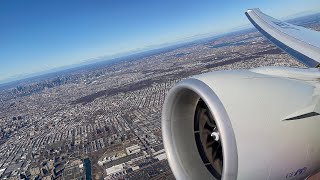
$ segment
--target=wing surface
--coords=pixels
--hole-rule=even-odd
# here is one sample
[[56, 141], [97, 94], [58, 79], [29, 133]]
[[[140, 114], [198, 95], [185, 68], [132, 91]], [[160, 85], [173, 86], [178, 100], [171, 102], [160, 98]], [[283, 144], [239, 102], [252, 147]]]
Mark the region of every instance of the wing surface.
[[267, 38], [281, 49], [296, 59], [304, 64], [308, 67], [320, 67], [320, 32], [311, 30], [303, 27], [294, 25], [289, 23], [278, 20], [267, 15], [262, 12], [258, 9], [248, 9], [245, 14], [253, 25]]

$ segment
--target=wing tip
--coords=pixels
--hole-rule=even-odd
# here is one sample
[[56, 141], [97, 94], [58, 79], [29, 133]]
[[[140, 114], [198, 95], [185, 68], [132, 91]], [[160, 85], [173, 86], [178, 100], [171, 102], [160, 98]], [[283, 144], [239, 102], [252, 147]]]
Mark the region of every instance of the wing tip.
[[260, 11], [260, 9], [258, 8], [249, 8], [251, 9], [246, 9], [248, 10], [244, 13], [249, 14], [251, 14], [249, 13]]

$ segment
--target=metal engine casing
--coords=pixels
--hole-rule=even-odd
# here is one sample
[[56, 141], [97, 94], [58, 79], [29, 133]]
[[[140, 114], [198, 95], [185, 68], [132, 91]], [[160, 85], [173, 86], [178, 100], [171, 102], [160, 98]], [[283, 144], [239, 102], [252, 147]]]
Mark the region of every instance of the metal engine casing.
[[[223, 164], [222, 179], [230, 180], [239, 179], [304, 179], [320, 170], [320, 119], [318, 106], [320, 94], [317, 78], [304, 78], [298, 70], [288, 68], [280, 71], [285, 73], [272, 73], [277, 71], [270, 71], [262, 69], [225, 71], [211, 72], [195, 76], [180, 82], [169, 91], [164, 104], [162, 115], [162, 130], [164, 145], [170, 166], [177, 179], [215, 179], [203, 163], [198, 151], [193, 132], [193, 125], [195, 108], [200, 98], [205, 102], [212, 114], [220, 131], [223, 154]], [[293, 77], [283, 77], [289, 74]]]

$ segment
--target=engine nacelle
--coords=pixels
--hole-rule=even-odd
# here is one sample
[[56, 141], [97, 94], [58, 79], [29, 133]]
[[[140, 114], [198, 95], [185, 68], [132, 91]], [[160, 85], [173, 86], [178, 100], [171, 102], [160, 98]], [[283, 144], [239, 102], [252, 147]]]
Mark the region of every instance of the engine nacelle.
[[[164, 145], [170, 166], [177, 179], [224, 179], [228, 180], [241, 179], [250, 180], [259, 179], [304, 179], [320, 170], [320, 108], [319, 71], [315, 70], [287, 68], [270, 68], [260, 69], [212, 72], [192, 77], [179, 83], [170, 90], [166, 98], [162, 114], [162, 130]], [[313, 70], [316, 75], [312, 76]]]

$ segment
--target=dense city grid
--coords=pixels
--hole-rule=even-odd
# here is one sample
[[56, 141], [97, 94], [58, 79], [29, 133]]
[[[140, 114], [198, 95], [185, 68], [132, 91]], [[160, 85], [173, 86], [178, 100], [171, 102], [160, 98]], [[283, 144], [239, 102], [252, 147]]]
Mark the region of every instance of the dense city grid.
[[[162, 142], [161, 129], [161, 110], [166, 94], [171, 87], [181, 80], [193, 75], [211, 71], [237, 69], [245, 69], [263, 66], [284, 66], [303, 67], [303, 65], [293, 59], [270, 43], [256, 31], [251, 30], [231, 34], [217, 38], [213, 38], [189, 44], [163, 52], [134, 59], [130, 59], [112, 64], [73, 71], [38, 81], [22, 83], [12, 88], [0, 90], [0, 178], [58, 179], [174, 179], [168, 164]], [[317, 30], [320, 29], [319, 22], [304, 25]]]

